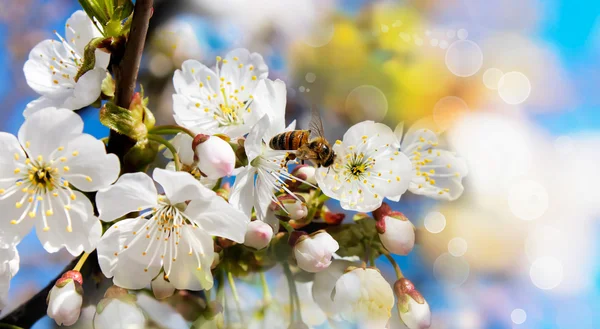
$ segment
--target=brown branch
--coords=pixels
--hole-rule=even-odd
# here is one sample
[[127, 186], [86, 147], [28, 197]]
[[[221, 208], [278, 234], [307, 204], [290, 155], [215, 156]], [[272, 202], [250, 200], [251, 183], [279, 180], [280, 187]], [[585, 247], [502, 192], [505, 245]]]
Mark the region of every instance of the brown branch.
[[[111, 67], [116, 81], [115, 96], [115, 104], [124, 108], [129, 108], [136, 85], [136, 83], [149, 25], [149, 21], [153, 12], [153, 0], [138, 0], [135, 4], [134, 12], [131, 25], [131, 30], [123, 53], [117, 53], [112, 55], [111, 62]], [[116, 154], [120, 159], [122, 166], [122, 173], [132, 172], [137, 170], [132, 165], [125, 162], [124, 157], [135, 143], [135, 141], [128, 137], [111, 130], [107, 148], [108, 152]]]
[[[136, 86], [136, 82], [150, 19], [152, 15], [153, 0], [136, 0], [130, 33], [123, 52], [117, 50], [111, 56], [111, 66], [116, 82], [115, 104], [128, 109]], [[24, 328], [29, 328], [41, 318], [46, 315], [46, 297], [56, 282], [64, 272], [72, 269], [78, 261], [78, 256], [56, 277], [50, 281], [48, 285], [26, 302], [1, 319], [0, 323], [14, 325]], [[123, 162], [123, 158], [135, 142], [128, 137], [111, 131], [107, 148], [108, 152], [115, 153], [122, 162], [122, 172], [130, 172], [136, 170]], [[98, 262], [94, 256], [89, 262]]]

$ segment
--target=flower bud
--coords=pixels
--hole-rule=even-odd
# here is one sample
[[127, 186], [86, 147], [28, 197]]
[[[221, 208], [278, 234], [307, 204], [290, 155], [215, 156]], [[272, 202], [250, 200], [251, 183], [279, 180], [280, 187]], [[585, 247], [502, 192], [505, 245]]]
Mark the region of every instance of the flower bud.
[[82, 275], [77, 271], [68, 271], [61, 276], [57, 281], [47, 297], [47, 302], [48, 306], [47, 311], [47, 315], [51, 318], [55, 320], [58, 325], [71, 326], [78, 320], [81, 309], [83, 296], [82, 281]]
[[295, 167], [291, 173], [291, 175], [297, 179], [288, 180], [288, 183], [291, 190], [296, 191], [300, 191], [305, 192], [317, 185], [316, 178], [315, 180], [316, 167], [304, 164]]
[[231, 175], [235, 167], [236, 157], [234, 152], [229, 143], [217, 136], [212, 136], [200, 134], [194, 138], [192, 147], [193, 147], [200, 171], [209, 178], [218, 178]]
[[412, 282], [405, 278], [400, 278], [394, 285], [394, 291], [398, 299], [398, 306], [400, 310], [400, 316], [402, 320], [409, 329], [425, 329], [430, 327], [431, 323], [431, 314], [429, 306], [425, 299], [422, 296], [415, 288]]
[[342, 223], [342, 222], [345, 218], [345, 214], [343, 213], [336, 213], [329, 211], [328, 207], [324, 205], [321, 210], [321, 217], [325, 223], [329, 224], [330, 225], [338, 225]]
[[273, 231], [272, 227], [264, 222], [259, 220], [256, 220], [249, 223], [247, 227], [247, 231], [245, 237], [244, 245], [254, 248], [258, 250], [262, 249], [269, 245], [273, 235]]
[[388, 205], [384, 203], [379, 209], [373, 212], [374, 215], [377, 221], [376, 226], [381, 242], [387, 250], [395, 254], [402, 255], [407, 255], [413, 249], [415, 241], [415, 230], [414, 226], [401, 212], [391, 211]]
[[291, 196], [293, 195], [286, 194], [278, 197], [279, 204], [273, 203], [272, 208], [274, 211], [275, 216], [279, 219], [286, 221], [290, 221], [296, 229], [309, 223], [304, 223], [304, 220], [308, 214], [308, 209], [306, 205], [305, 200], [301, 195]]
[[94, 329], [112, 329], [116, 328], [139, 329], [145, 328], [146, 319], [142, 311], [136, 304], [136, 296], [128, 293], [128, 291], [122, 288], [116, 286], [112, 286], [107, 290], [103, 299], [98, 303], [93, 321]]
[[158, 275], [151, 283], [151, 287], [154, 295], [156, 299], [164, 299], [169, 297], [173, 295], [175, 291], [175, 288], [169, 281], [165, 280], [164, 275]]
[[303, 236], [298, 239], [294, 247], [294, 254], [299, 267], [305, 271], [315, 273], [323, 270], [328, 267], [331, 263], [332, 254], [339, 249], [339, 243], [330, 235], [324, 231], [318, 231], [310, 236]]

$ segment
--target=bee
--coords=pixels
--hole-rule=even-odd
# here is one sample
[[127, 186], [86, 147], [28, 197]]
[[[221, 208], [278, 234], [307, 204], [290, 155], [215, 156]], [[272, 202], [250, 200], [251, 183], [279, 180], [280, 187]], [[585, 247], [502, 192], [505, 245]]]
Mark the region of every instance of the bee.
[[323, 124], [319, 113], [317, 109], [313, 107], [311, 120], [309, 124], [309, 130], [297, 130], [281, 133], [271, 138], [269, 145], [273, 150], [283, 150], [296, 151], [288, 156], [288, 161], [297, 158], [303, 161], [310, 160], [319, 167], [328, 167], [333, 164], [336, 155], [328, 141], [324, 137]]

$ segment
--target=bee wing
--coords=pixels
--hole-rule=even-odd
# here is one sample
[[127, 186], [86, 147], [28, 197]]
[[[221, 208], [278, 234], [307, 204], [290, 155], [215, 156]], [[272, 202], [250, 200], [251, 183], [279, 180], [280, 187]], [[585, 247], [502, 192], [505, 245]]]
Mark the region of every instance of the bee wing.
[[316, 106], [313, 106], [311, 110], [311, 120], [309, 124], [309, 129], [311, 133], [311, 137], [323, 137], [324, 139], [324, 132], [322, 120], [318, 109]]

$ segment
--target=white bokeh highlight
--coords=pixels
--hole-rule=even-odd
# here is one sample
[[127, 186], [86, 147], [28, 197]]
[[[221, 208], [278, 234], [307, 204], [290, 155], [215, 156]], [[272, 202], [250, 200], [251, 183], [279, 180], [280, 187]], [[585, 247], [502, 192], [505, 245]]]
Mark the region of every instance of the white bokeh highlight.
[[483, 77], [483, 82], [485, 86], [489, 89], [493, 90], [497, 90], [498, 89], [498, 85], [500, 80], [504, 74], [500, 69], [494, 68], [489, 68], [484, 72]]
[[530, 278], [533, 284], [537, 287], [544, 290], [550, 290], [558, 286], [563, 281], [563, 265], [559, 260], [551, 256], [537, 258], [530, 267]]
[[439, 233], [443, 231], [446, 225], [446, 219], [444, 215], [442, 213], [438, 212], [431, 212], [426, 215], [424, 222], [424, 225], [427, 230], [428, 231], [435, 234]]
[[452, 255], [456, 257], [460, 257], [464, 255], [467, 252], [468, 248], [468, 244], [466, 240], [460, 237], [456, 237], [452, 239], [451, 239], [448, 244], [448, 252]]
[[548, 193], [545, 187], [539, 183], [533, 180], [522, 180], [517, 182], [510, 188], [508, 196], [508, 202], [511, 212], [517, 217], [523, 220], [534, 220], [542, 216], [548, 208], [549, 204], [549, 198]]
[[526, 321], [527, 317], [527, 316], [526, 312], [522, 309], [514, 309], [511, 313], [511, 319], [514, 324], [522, 324]]
[[470, 40], [459, 40], [452, 43], [447, 49], [445, 57], [445, 62], [448, 69], [455, 75], [461, 77], [468, 77], [477, 73], [483, 65], [483, 54], [481, 48], [474, 42]]
[[520, 104], [527, 100], [531, 93], [531, 84], [527, 76], [520, 72], [513, 71], [505, 74], [501, 78], [498, 83], [498, 92], [503, 101], [511, 105], [515, 105]]

